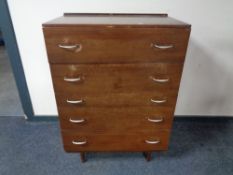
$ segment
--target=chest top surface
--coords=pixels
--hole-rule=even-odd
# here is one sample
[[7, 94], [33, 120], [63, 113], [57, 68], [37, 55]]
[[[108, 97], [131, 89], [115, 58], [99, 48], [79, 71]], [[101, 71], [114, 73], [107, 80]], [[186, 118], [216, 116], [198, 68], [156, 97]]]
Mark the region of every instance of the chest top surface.
[[166, 14], [103, 14], [105, 13], [100, 14], [96, 14], [92, 13], [93, 14], [83, 13], [65, 13], [63, 16], [47, 22], [43, 24], [43, 27], [54, 27], [75, 26], [102, 26], [123, 27], [159, 27], [180, 28], [189, 28], [192, 26], [188, 24], [170, 17]]

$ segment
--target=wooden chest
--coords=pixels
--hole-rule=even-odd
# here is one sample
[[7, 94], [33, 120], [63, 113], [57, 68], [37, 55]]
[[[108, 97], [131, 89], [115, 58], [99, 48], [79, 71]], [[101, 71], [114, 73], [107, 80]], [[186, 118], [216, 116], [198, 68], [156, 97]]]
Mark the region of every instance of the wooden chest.
[[169, 17], [165, 14], [64, 14], [64, 16], [43, 24], [43, 29], [47, 51], [49, 61], [59, 115], [64, 148], [68, 152], [80, 152], [82, 160], [84, 160], [84, 153], [91, 151], [143, 151], [149, 161], [151, 151], [159, 151], [168, 149], [169, 139], [179, 87], [191, 26], [187, 24]]

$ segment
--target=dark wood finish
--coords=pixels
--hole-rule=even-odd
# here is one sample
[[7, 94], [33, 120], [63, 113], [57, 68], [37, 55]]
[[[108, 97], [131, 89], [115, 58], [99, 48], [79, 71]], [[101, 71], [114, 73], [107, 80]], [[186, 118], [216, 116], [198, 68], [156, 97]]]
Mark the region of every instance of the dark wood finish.
[[151, 154], [153, 153], [149, 152], [143, 152], [143, 154], [146, 160], [149, 161], [152, 159], [152, 155]]
[[[55, 91], [58, 93], [63, 93], [70, 92], [74, 93], [77, 92], [81, 94], [86, 94], [101, 93], [105, 94], [108, 92], [119, 93], [126, 92], [151, 91], [160, 91], [165, 89], [169, 91], [171, 89], [177, 89], [179, 86], [182, 70], [183, 64], [171, 64], [156, 63], [152, 64], [107, 64], [77, 65], [79, 64], [73, 65], [56, 65], [51, 65], [51, 73], [52, 73]], [[78, 82], [68, 82], [64, 81], [64, 77], [71, 78], [81, 78], [82, 80]], [[169, 82], [163, 83], [155, 82], [152, 78], [165, 79], [169, 78]]]
[[[155, 107], [162, 106], [171, 107], [175, 105], [176, 104], [177, 96], [177, 91], [173, 90], [169, 90], [171, 91], [155, 92], [143, 92], [137, 91], [139, 92], [125, 93], [115, 93], [97, 94], [83, 94], [75, 93], [77, 94], [71, 93], [67, 93], [69, 92], [62, 94], [56, 93], [57, 105], [60, 107], [69, 107], [73, 108], [88, 107], [133, 107], [148, 106]], [[79, 104], [71, 104], [67, 103], [67, 99], [72, 101], [79, 100], [83, 100], [83, 103]], [[166, 100], [166, 102], [160, 104], [152, 102], [151, 99], [156, 100]]]
[[[80, 151], [80, 152], [93, 151], [145, 151], [143, 150], [152, 151], [161, 151], [166, 150], [168, 149], [169, 131], [163, 131], [151, 132], [138, 135], [139, 134], [130, 134], [126, 133], [118, 134], [81, 134], [74, 132], [76, 131], [70, 132], [66, 132], [64, 131], [62, 132], [64, 147], [67, 152]], [[72, 144], [72, 141], [86, 141], [88, 142], [84, 145], [76, 145]], [[157, 140], [161, 141], [157, 144], [149, 144], [144, 141], [146, 140], [150, 140], [152, 141]]]
[[[152, 131], [171, 129], [173, 118], [174, 108], [168, 108], [160, 107], [162, 108], [146, 107], [141, 107], [133, 108], [135, 107], [115, 108], [76, 108], [74, 109], [66, 107], [60, 107], [59, 112], [61, 128], [64, 130], [70, 129], [72, 130], [76, 130], [80, 133], [100, 133], [104, 134], [109, 133], [115, 134], [126, 133], [133, 133], [137, 134], [144, 133], [149, 131], [154, 132]], [[70, 119], [74, 120], [78, 120], [82, 119], [86, 120], [82, 123], [74, 123], [70, 122]], [[159, 120], [162, 119], [162, 121], [157, 123], [150, 121], [155, 119]]]
[[[104, 28], [66, 27], [59, 27], [55, 28], [44, 28], [44, 32], [49, 62], [54, 63], [112, 63], [116, 62], [118, 63], [141, 62], [150, 62], [169, 61], [173, 62], [177, 61], [180, 62], [184, 61], [189, 34], [190, 30], [188, 29], [149, 28], [133, 28], [135, 29], [127, 28], [118, 29], [116, 28], [110, 28], [102, 29]], [[58, 47], [59, 44], [81, 44], [82, 49], [80, 51], [63, 49]], [[152, 46], [152, 44], [165, 45], [173, 45], [173, 48], [165, 49], [159, 49]]]
[[[43, 24], [43, 29], [56, 99], [60, 121], [61, 131], [65, 151], [70, 152], [80, 152], [80, 156], [82, 163], [86, 160], [85, 153], [91, 151], [142, 151], [147, 161], [151, 161], [151, 151], [158, 151], [167, 150], [173, 118], [185, 56], [187, 48], [191, 26], [187, 24], [169, 17], [165, 14], [136, 14], [132, 15], [128, 14], [64, 14], [64, 16]], [[73, 104], [67, 103], [67, 100], [83, 100], [83, 104]], [[81, 78], [76, 82], [69, 82], [63, 80], [69, 78]], [[166, 100], [166, 103], [154, 103], [150, 100]], [[155, 82], [155, 79], [170, 80], [166, 82]], [[159, 46], [165, 46], [171, 47], [164, 48]]]
[[161, 27], [172, 28], [189, 28], [192, 26], [191, 25], [167, 16], [167, 14], [157, 15], [159, 14], [104, 14], [99, 14], [99, 15], [87, 13], [86, 15], [82, 14], [78, 13], [80, 14], [65, 15], [43, 24], [43, 27], [64, 27], [71, 26], [78, 27], [80, 26], [95, 27], [99, 26], [129, 28], [130, 27], [143, 27], [141, 28], [150, 27], [157, 28]]
[[85, 152], [80, 152], [80, 159], [82, 163], [86, 162], [86, 159]]
[[132, 13], [134, 14], [130, 13], [65, 13], [62, 15], [66, 17], [69, 16], [75, 16], [73, 17], [82, 16], [93, 16], [91, 17], [95, 16], [93, 17], [100, 16], [124, 16], [122, 17], [127, 16], [139, 16], [152, 17], [150, 16], [157, 17], [168, 17], [168, 14], [164, 13], [152, 13], [154, 14], [150, 13], [151, 14], [147, 13], [143, 14], [143, 13], [138, 14]]
[[[183, 65], [182, 63], [143, 63], [139, 64], [52, 64], [51, 67], [52, 75], [53, 77], [68, 76], [75, 76], [81, 74], [85, 74], [89, 76], [102, 76], [108, 72], [110, 75], [114, 73], [120, 73], [124, 75], [122, 76], [128, 76], [126, 75], [133, 76], [130, 74], [135, 74], [132, 78], [140, 76], [148, 76], [156, 74], [160, 75], [158, 74], [164, 75], [173, 76], [177, 74], [181, 74]], [[115, 78], [113, 77], [109, 76], [111, 77], [109, 78]]]

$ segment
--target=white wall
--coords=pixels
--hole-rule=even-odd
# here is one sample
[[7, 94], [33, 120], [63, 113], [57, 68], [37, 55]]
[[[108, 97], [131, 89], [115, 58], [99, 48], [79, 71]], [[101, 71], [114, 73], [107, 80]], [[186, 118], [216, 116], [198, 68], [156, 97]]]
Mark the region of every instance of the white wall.
[[177, 115], [229, 115], [233, 116], [233, 22], [232, 18], [233, 14], [233, 0], [194, 0], [190, 1], [184, 0], [143, 0], [126, 0], [122, 1], [116, 0], [68, 0], [8, 0], [10, 11], [23, 64], [35, 113], [38, 115], [56, 115], [57, 113], [47, 59], [41, 26], [42, 23], [62, 15], [65, 12], [90, 12], [149, 13], [167, 13], [171, 16], [192, 24], [192, 32], [183, 75], [176, 112]]

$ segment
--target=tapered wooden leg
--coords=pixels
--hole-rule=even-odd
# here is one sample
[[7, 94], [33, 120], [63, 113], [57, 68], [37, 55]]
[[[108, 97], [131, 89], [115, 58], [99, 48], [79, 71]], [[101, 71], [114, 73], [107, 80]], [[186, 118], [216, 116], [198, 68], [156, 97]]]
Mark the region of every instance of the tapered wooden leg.
[[82, 163], [84, 163], [86, 160], [85, 152], [80, 152], [80, 158]]
[[150, 161], [152, 157], [152, 153], [150, 152], [143, 152], [143, 154], [146, 160], [149, 161]]

